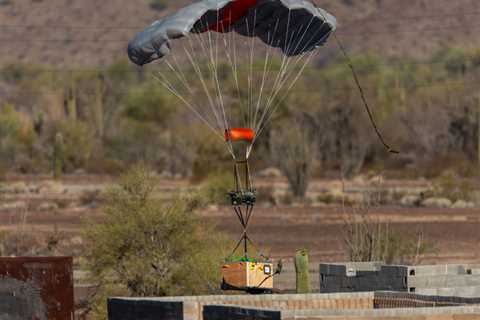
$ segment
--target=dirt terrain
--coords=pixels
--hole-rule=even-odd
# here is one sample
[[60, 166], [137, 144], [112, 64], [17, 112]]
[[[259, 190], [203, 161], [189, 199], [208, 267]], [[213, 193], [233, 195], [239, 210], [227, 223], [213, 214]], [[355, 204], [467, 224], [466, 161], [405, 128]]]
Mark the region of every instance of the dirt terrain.
[[[163, 11], [152, 10], [148, 0], [123, 1], [119, 0], [100, 1], [92, 0], [71, 1], [63, 0], [1, 0], [0, 5], [0, 31], [2, 43], [0, 50], [0, 63], [15, 62], [46, 64], [54, 68], [103, 67], [119, 59], [126, 58], [125, 49], [129, 39], [138, 31], [175, 8], [192, 2], [188, 0], [167, 1], [168, 9]], [[339, 25], [338, 34], [349, 48], [363, 52], [375, 52], [380, 54], [409, 55], [421, 55], [444, 46], [475, 46], [480, 42], [477, 19], [480, 3], [473, 0], [411, 0], [407, 1], [389, 0], [348, 1], [331, 0], [317, 0], [316, 3], [334, 13], [338, 19]], [[326, 56], [337, 55], [336, 46], [330, 45], [324, 52]]]
[[[480, 232], [480, 209], [473, 207], [461, 209], [401, 206], [395, 199], [403, 195], [413, 195], [421, 193], [431, 188], [431, 183], [424, 180], [380, 180], [374, 176], [373, 180], [359, 179], [343, 182], [336, 180], [317, 180], [311, 184], [306, 203], [277, 204], [271, 201], [260, 201], [257, 206], [248, 233], [260, 251], [270, 256], [275, 264], [279, 258], [284, 262], [284, 272], [275, 279], [275, 288], [290, 291], [295, 288], [295, 277], [292, 257], [297, 249], [306, 248], [310, 251], [311, 284], [314, 291], [318, 289], [318, 264], [322, 262], [346, 261], [344, 234], [346, 220], [366, 212], [358, 208], [368, 195], [380, 194], [384, 198], [380, 204], [370, 205], [368, 211], [371, 219], [388, 223], [391, 229], [416, 239], [418, 233], [422, 232], [426, 241], [433, 245], [434, 251], [421, 259], [421, 264], [456, 263], [480, 263]], [[0, 236], [3, 231], [19, 235], [13, 240], [22, 250], [40, 249], [32, 254], [55, 255], [73, 255], [76, 259], [76, 301], [80, 304], [91, 286], [85, 280], [85, 274], [79, 265], [83, 243], [80, 232], [85, 219], [94, 219], [101, 223], [102, 217], [101, 203], [103, 190], [114, 182], [113, 178], [84, 175], [65, 176], [61, 182], [54, 182], [47, 176], [12, 176], [2, 183], [0, 189]], [[212, 205], [196, 213], [235, 241], [240, 237], [242, 230], [230, 207]], [[163, 180], [157, 185], [157, 195], [166, 199], [180, 192], [188, 192], [198, 187], [183, 180]], [[269, 198], [283, 198], [288, 188], [286, 181], [278, 179], [257, 179], [257, 185], [261, 193], [270, 193]], [[49, 239], [59, 239], [58, 246], [52, 251], [45, 251]]]
[[[64, 234], [63, 248], [64, 254], [78, 254], [78, 245], [82, 243], [78, 235], [85, 218], [101, 219], [101, 192], [114, 181], [107, 177], [83, 176], [69, 176], [61, 182], [53, 182], [46, 177], [13, 177], [1, 187], [0, 230], [17, 231], [21, 228], [35, 234], [48, 234], [56, 230]], [[264, 248], [275, 258], [290, 258], [297, 248], [309, 248], [312, 263], [345, 260], [342, 232], [347, 218], [361, 213], [355, 203], [346, 205], [336, 202], [329, 203], [310, 201], [310, 204], [273, 204], [269, 202], [260, 202], [257, 206], [251, 223], [250, 234], [259, 247]], [[421, 230], [424, 234], [426, 240], [434, 244], [436, 251], [423, 259], [423, 263], [469, 262], [480, 262], [480, 251], [478, 244], [480, 240], [480, 208], [457, 208], [409, 207], [387, 203], [369, 206], [369, 215], [374, 219], [388, 223], [392, 229], [414, 236]], [[218, 229], [229, 234], [234, 241], [241, 235], [241, 226], [229, 207], [211, 206], [197, 212], [201, 217], [216, 225]], [[387, 181], [382, 184], [382, 193], [417, 193], [428, 188], [430, 183], [424, 181]], [[355, 198], [359, 199], [372, 192], [372, 184], [359, 181], [350, 181], [343, 185], [344, 197], [352, 203]], [[167, 198], [179, 192], [186, 192], [194, 187], [186, 181], [162, 180], [158, 186], [158, 195]], [[315, 199], [322, 192], [334, 193], [342, 183], [334, 180], [314, 181], [307, 197]], [[273, 194], [286, 192], [287, 184], [282, 180], [272, 180], [264, 179], [257, 182], [262, 191], [268, 186]]]

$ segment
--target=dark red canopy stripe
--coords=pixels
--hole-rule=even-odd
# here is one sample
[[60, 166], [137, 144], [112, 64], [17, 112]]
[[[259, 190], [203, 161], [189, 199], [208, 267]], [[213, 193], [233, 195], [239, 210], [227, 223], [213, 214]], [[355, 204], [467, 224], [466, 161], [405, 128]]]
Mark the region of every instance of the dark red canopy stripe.
[[208, 26], [205, 31], [211, 31], [224, 32], [234, 23], [238, 20], [242, 18], [247, 14], [249, 9], [257, 5], [258, 0], [234, 0], [220, 10], [219, 15], [218, 21]]

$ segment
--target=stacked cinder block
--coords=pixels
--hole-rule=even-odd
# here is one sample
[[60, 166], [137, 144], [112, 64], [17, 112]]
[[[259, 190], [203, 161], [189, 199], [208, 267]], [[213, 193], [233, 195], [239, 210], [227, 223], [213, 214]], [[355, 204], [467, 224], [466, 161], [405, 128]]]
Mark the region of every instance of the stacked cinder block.
[[349, 263], [327, 264], [320, 264], [320, 293], [347, 292], [359, 292], [382, 291], [407, 291], [407, 279], [408, 269], [404, 266], [390, 266], [384, 265], [380, 262], [347, 262]]
[[346, 262], [348, 263], [320, 264], [320, 293], [349, 292], [390, 291], [417, 293], [425, 295], [461, 297], [480, 297], [480, 265], [463, 265], [459, 264], [424, 266], [390, 266], [377, 262]]
[[470, 264], [453, 264], [451, 265], [419, 266], [409, 266], [407, 282], [409, 292], [427, 295], [447, 296], [466, 297], [480, 297], [480, 265]]

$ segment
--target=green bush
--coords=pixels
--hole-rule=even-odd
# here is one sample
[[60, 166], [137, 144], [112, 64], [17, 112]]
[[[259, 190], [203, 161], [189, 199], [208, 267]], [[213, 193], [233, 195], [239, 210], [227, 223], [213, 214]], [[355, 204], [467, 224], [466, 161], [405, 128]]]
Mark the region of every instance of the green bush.
[[223, 172], [215, 173], [208, 177], [206, 181], [202, 184], [200, 193], [202, 198], [205, 202], [205, 204], [217, 204], [224, 205], [229, 203], [228, 198], [228, 193], [234, 189], [233, 174], [229, 172]]
[[433, 195], [448, 198], [454, 202], [458, 200], [471, 201], [475, 190], [475, 189], [472, 183], [467, 179], [462, 178], [455, 174], [454, 172], [448, 171], [434, 181]]
[[224, 142], [216, 136], [210, 135], [204, 135], [197, 137], [196, 156], [193, 163], [192, 175], [194, 180], [201, 180], [206, 178], [211, 174], [215, 175], [219, 172], [223, 172], [228, 170], [233, 167], [234, 162], [231, 156], [228, 152]]
[[15, 110], [14, 105], [6, 104], [0, 108], [0, 158], [4, 168], [10, 168], [19, 165], [23, 161], [17, 161], [22, 155], [29, 156], [31, 155], [34, 142], [36, 137], [31, 124], [28, 120], [27, 115], [24, 114]]
[[178, 103], [172, 95], [171, 93], [164, 89], [160, 83], [153, 82], [139, 87], [135, 87], [129, 91], [126, 99], [125, 116], [136, 121], [147, 122], [152, 122], [163, 125], [167, 124], [170, 116], [174, 113], [176, 109], [175, 107]]
[[[57, 132], [63, 136], [63, 151], [64, 167], [66, 171], [72, 171], [79, 168], [84, 168], [87, 166], [91, 156], [95, 141], [94, 140], [94, 135], [88, 124], [84, 122], [73, 120], [64, 120], [57, 124]], [[53, 153], [53, 148], [55, 137], [54, 135], [52, 138], [52, 155]]]
[[123, 176], [118, 184], [106, 191], [104, 210], [105, 217], [102, 224], [95, 222], [86, 223], [85, 229], [87, 268], [91, 274], [93, 283], [98, 284], [98, 289], [92, 302], [92, 311], [99, 319], [105, 316], [105, 297], [118, 294], [132, 296], [143, 296], [192, 295], [216, 292], [220, 282], [219, 270], [224, 254], [224, 242], [223, 237], [200, 221], [192, 211], [195, 206], [190, 199], [175, 199], [171, 201], [160, 200], [153, 192], [157, 181], [143, 165], [137, 165]]

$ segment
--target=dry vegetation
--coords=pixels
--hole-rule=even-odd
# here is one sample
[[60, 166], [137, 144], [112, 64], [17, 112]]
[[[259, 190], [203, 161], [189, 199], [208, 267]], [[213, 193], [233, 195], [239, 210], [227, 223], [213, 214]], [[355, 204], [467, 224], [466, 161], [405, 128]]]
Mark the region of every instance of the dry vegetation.
[[[369, 101], [387, 140], [402, 153], [398, 156], [388, 156], [371, 129], [350, 73], [333, 45], [326, 46], [283, 103], [265, 132], [251, 159], [260, 196], [251, 229], [252, 238], [270, 250], [275, 258], [290, 258], [297, 248], [308, 248], [312, 264], [345, 259], [397, 262], [479, 262], [478, 207], [480, 197], [478, 173], [480, 109], [477, 84], [480, 79], [480, 39], [473, 23], [480, 3], [472, 1], [325, 0], [316, 2], [336, 14], [341, 25], [338, 34], [350, 51]], [[160, 215], [170, 211], [163, 201], [198, 188], [201, 197], [189, 204], [203, 207], [197, 211], [201, 223], [182, 207], [173, 220], [186, 227], [184, 234], [207, 221], [234, 238], [240, 233], [238, 222], [225, 204], [225, 194], [231, 183], [231, 161], [222, 143], [207, 134], [199, 122], [151, 77], [157, 65], [139, 70], [125, 60], [125, 45], [132, 35], [159, 16], [189, 1], [134, 0], [130, 1], [0, 0], [0, 19], [4, 46], [0, 50], [0, 255], [75, 255], [77, 268], [84, 268], [85, 254], [102, 259], [89, 266], [98, 280], [106, 273], [128, 283], [119, 289], [130, 294], [170, 294], [199, 292], [155, 282], [160, 268], [153, 253], [116, 247], [111, 252], [128, 254], [132, 261], [109, 253], [109, 246], [95, 247], [100, 232], [106, 232], [99, 243], [112, 245], [108, 236], [112, 228], [122, 229], [123, 235], [139, 234], [137, 247], [148, 243], [152, 250], [176, 238], [156, 238]], [[138, 209], [122, 202], [136, 190], [127, 184], [104, 194], [106, 187], [141, 159], [161, 177], [152, 190], [151, 210], [137, 215], [152, 222], [135, 220], [130, 214]], [[97, 225], [86, 238], [79, 235], [83, 220], [88, 217]], [[374, 205], [362, 206], [364, 196], [373, 190], [379, 196]], [[225, 80], [226, 101], [235, 106], [232, 84]], [[290, 279], [279, 279], [279, 287], [291, 288]], [[139, 254], [153, 265], [138, 267]], [[174, 273], [168, 275], [170, 283], [186, 275]], [[119, 211], [128, 223], [115, 225]], [[119, 288], [107, 282], [102, 293]], [[385, 179], [383, 188], [379, 189], [371, 182]], [[123, 274], [114, 268], [119, 265], [133, 272]], [[139, 273], [150, 277], [143, 283]], [[136, 232], [145, 227], [151, 234]], [[181, 244], [186, 253], [190, 242]], [[339, 171], [346, 180], [342, 186]], [[94, 269], [102, 263], [105, 269]]]

